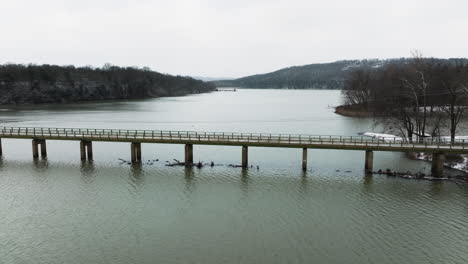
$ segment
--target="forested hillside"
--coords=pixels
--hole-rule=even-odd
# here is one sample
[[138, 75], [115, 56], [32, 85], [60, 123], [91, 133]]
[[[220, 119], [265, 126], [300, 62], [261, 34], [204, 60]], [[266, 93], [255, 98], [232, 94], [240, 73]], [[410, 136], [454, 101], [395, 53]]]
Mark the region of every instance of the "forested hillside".
[[284, 68], [274, 72], [249, 76], [233, 80], [227, 80], [213, 82], [219, 87], [230, 87], [228, 86], [247, 88], [275, 88], [298, 89], [342, 89], [345, 80], [351, 72], [357, 69], [361, 69], [365, 70], [372, 69], [377, 69], [391, 63], [406, 64], [411, 60], [404, 58], [399, 59], [379, 60], [346, 60], [330, 63], [314, 64]]
[[170, 96], [176, 96], [197, 93], [208, 92], [215, 89], [214, 85], [188, 77], [173, 76], [152, 71], [147, 68], [121, 67], [106, 65], [102, 68], [47, 65], [28, 65], [6, 64], [0, 66], [0, 104], [48, 103], [59, 103], [85, 101], [108, 100]]

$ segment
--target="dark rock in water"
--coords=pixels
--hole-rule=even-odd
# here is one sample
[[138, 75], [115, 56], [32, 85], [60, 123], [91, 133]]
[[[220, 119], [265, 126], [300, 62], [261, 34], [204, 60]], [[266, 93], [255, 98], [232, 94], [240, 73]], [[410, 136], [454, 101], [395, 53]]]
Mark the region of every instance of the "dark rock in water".
[[173, 159], [174, 161], [175, 162], [171, 163], [167, 161], [165, 162], [167, 163], [166, 166], [171, 166], [169, 167], [178, 166], [189, 166], [193, 164], [188, 164], [187, 162], [187, 164], [184, 162], [179, 161], [175, 159]]
[[396, 176], [397, 174], [389, 169], [386, 169], [386, 170], [385, 174], [389, 176]]
[[425, 173], [419, 172], [418, 174], [417, 172], [416, 178], [421, 179], [422, 179], [427, 175]]
[[458, 175], [454, 176], [455, 179], [460, 180], [464, 180], [468, 181], [468, 176]]
[[383, 172], [380, 168], [378, 171], [379, 174], [382, 174]]

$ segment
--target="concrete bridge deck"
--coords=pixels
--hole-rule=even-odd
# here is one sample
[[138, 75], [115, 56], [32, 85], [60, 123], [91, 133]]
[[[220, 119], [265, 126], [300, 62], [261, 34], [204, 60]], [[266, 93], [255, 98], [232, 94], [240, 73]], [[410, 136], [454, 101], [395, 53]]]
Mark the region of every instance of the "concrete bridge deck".
[[[82, 159], [92, 159], [92, 141], [113, 142], [131, 142], [131, 151], [132, 161], [136, 162], [141, 161], [141, 143], [185, 144], [186, 157], [186, 163], [193, 163], [193, 145], [212, 145], [239, 146], [243, 148], [242, 162], [243, 166], [247, 166], [247, 147], [267, 147], [290, 148], [303, 148], [303, 168], [306, 169], [307, 155], [307, 149], [366, 150], [366, 170], [372, 170], [373, 151], [422, 152], [434, 153], [434, 164], [440, 167], [439, 157], [443, 160], [443, 153], [450, 153], [468, 154], [468, 144], [463, 140], [458, 140], [451, 142], [431, 139], [427, 139], [421, 142], [405, 142], [401, 140], [384, 140], [359, 136], [325, 136], [294, 134], [237, 133], [217, 132], [173, 131], [141, 130], [107, 129], [61, 128], [26, 127], [0, 127], [0, 138], [33, 139], [33, 156], [38, 157], [38, 146], [41, 145], [41, 155], [46, 156], [46, 140], [73, 140], [81, 142], [80, 146]], [[2, 154], [0, 140], [0, 155]]]

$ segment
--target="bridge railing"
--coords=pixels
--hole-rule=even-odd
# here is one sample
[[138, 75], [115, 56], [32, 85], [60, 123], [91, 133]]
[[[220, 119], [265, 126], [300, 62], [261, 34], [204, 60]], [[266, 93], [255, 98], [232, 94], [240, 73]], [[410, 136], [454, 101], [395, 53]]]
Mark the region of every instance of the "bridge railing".
[[380, 139], [363, 136], [328, 136], [316, 135], [294, 134], [243, 133], [227, 132], [209, 132], [187, 131], [147, 130], [107, 129], [75, 128], [58, 128], [36, 127], [0, 127], [0, 137], [4, 136], [15, 137], [13, 136], [26, 137], [43, 137], [73, 139], [86, 139], [117, 140], [121, 139], [130, 140], [165, 140], [169, 141], [174, 140], [189, 141], [228, 142], [247, 142], [270, 143], [293, 144], [338, 144], [392, 146], [398, 145], [429, 146], [443, 146], [445, 147], [460, 146], [464, 149], [465, 143], [464, 139], [458, 139], [453, 142], [445, 140], [430, 138], [425, 139], [421, 141], [406, 142], [401, 139], [395, 138]]

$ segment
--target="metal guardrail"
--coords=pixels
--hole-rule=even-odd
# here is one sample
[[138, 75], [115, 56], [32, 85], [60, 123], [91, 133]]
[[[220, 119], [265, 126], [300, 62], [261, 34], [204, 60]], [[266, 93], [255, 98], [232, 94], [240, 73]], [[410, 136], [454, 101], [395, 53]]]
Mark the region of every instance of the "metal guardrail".
[[69, 139], [70, 140], [81, 140], [120, 141], [138, 142], [139, 140], [146, 141], [184, 141], [196, 144], [197, 142], [204, 143], [251, 143], [292, 145], [325, 144], [349, 146], [355, 145], [364, 146], [408, 147], [429, 148], [460, 149], [465, 150], [465, 140], [456, 140], [453, 142], [435, 139], [426, 139], [422, 141], [414, 142], [406, 142], [400, 139], [394, 138], [389, 140], [385, 140], [363, 136], [336, 136], [293, 134], [242, 133], [226, 132], [208, 132], [186, 131], [144, 130], [108, 129], [66, 128], [25, 127], [0, 127], [0, 137], [19, 138]]

